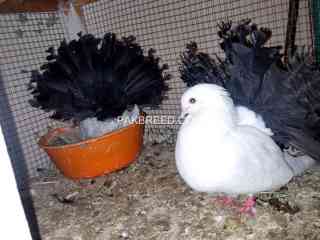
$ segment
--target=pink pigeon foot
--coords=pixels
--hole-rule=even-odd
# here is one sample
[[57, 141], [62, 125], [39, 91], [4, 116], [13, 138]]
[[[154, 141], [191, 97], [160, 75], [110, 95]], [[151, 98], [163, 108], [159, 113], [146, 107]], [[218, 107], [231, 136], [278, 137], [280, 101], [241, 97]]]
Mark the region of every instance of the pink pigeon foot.
[[253, 217], [254, 215], [255, 217], [256, 211], [255, 207], [256, 203], [256, 198], [252, 196], [248, 197], [242, 206], [239, 210], [240, 214], [248, 214]]

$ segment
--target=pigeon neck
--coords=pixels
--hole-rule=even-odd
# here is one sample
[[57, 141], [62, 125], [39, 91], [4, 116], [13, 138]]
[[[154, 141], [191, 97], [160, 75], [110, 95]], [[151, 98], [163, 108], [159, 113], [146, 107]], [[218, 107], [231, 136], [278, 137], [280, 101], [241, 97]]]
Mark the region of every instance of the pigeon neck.
[[202, 111], [190, 116], [187, 117], [190, 119], [186, 119], [188, 125], [193, 124], [198, 126], [202, 126], [205, 131], [214, 128], [216, 134], [220, 134], [218, 133], [224, 134], [229, 131], [235, 127], [236, 127], [236, 116], [234, 107], [229, 108], [228, 107], [219, 109], [215, 108], [210, 108], [202, 109]]
[[208, 113], [211, 117], [211, 124], [217, 127], [221, 127], [223, 129], [227, 129], [232, 128], [236, 126], [236, 115], [233, 107], [232, 109], [229, 108], [223, 108], [225, 109], [213, 110], [209, 111]]

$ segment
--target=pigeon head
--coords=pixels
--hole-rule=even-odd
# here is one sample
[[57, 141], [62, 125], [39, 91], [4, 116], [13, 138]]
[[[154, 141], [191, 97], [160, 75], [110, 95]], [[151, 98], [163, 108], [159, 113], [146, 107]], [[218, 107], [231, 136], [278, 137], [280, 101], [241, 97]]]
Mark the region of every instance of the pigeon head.
[[218, 113], [228, 109], [233, 111], [234, 107], [232, 100], [229, 95], [229, 94], [223, 87], [213, 84], [207, 84], [198, 84], [188, 89], [183, 95], [181, 99], [181, 107], [182, 111], [181, 114], [181, 118], [185, 118], [189, 115], [195, 115], [200, 113], [203, 111], [210, 111], [210, 112], [214, 111]]

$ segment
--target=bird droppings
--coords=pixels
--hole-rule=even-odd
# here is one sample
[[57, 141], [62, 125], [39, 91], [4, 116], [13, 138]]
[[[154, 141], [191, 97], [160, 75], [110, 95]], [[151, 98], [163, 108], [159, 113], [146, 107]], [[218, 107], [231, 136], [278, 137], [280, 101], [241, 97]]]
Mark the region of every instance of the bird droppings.
[[129, 237], [129, 234], [128, 233], [124, 231], [124, 232], [121, 233], [121, 238], [126, 239], [130, 238]]
[[[189, 189], [178, 176], [174, 160], [174, 151], [163, 144], [145, 145], [139, 159], [128, 168], [96, 179], [74, 182], [59, 175], [43, 176], [33, 181], [31, 189], [42, 238], [46, 240], [80, 239], [85, 240], [110, 240], [133, 239], [146, 240], [153, 239], [186, 240], [190, 239], [197, 240], [215, 239], [220, 240], [250, 239], [283, 240], [320, 239], [320, 190], [318, 185], [320, 178], [320, 171], [316, 169], [307, 172], [303, 176], [294, 178], [285, 188], [273, 193], [264, 193], [257, 195], [262, 204], [257, 204], [257, 213], [255, 218], [236, 213], [231, 209], [223, 208], [212, 201], [212, 196], [195, 192]], [[299, 211], [293, 211], [287, 205], [299, 207]], [[72, 204], [63, 203], [65, 198], [73, 200]], [[57, 200], [55, 193], [61, 201]]]

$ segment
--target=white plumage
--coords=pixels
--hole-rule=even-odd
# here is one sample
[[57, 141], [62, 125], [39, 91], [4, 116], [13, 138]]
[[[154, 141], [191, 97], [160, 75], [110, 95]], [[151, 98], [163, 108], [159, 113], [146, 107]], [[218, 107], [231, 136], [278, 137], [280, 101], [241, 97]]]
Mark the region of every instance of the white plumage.
[[271, 129], [266, 127], [266, 125], [261, 116], [257, 114], [251, 110], [244, 106], [238, 106], [236, 107], [238, 118], [238, 124], [241, 125], [247, 125], [255, 127], [260, 130], [267, 134], [267, 135], [272, 136], [273, 134], [272, 130]]
[[65, 30], [65, 36], [66, 34], [68, 40], [78, 39], [78, 33], [81, 32], [85, 33], [85, 28], [83, 23], [81, 20], [81, 18], [76, 11], [74, 6], [75, 2], [72, 0], [70, 0], [66, 2], [64, 1], [59, 1], [59, 10], [63, 18]]
[[138, 118], [140, 113], [140, 108], [136, 105], [133, 106], [135, 107], [131, 110], [125, 110], [120, 117], [110, 118], [103, 120], [105, 121], [100, 121], [96, 118], [88, 118], [81, 121], [79, 126], [80, 128], [80, 136], [82, 140], [90, 139], [91, 138], [95, 138], [111, 132], [121, 128], [127, 127], [129, 125], [135, 122]]
[[278, 188], [285, 184], [297, 173], [310, 166], [310, 159], [306, 160], [306, 165], [303, 161], [296, 165], [296, 161], [287, 161], [284, 154], [270, 136], [273, 132], [265, 126], [262, 118], [247, 108], [235, 107], [229, 95], [224, 88], [213, 84], [198, 84], [185, 92], [181, 99], [182, 113], [186, 118], [179, 131], [176, 146], [176, 165], [181, 176], [190, 187], [198, 191], [212, 193], [224, 193], [232, 195], [241, 194], [253, 194], [259, 192]]

